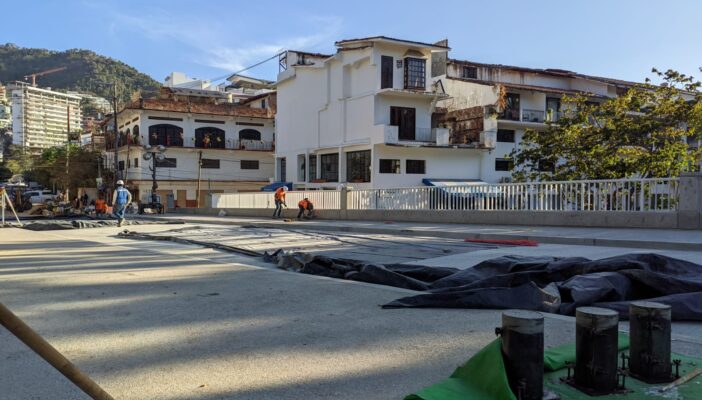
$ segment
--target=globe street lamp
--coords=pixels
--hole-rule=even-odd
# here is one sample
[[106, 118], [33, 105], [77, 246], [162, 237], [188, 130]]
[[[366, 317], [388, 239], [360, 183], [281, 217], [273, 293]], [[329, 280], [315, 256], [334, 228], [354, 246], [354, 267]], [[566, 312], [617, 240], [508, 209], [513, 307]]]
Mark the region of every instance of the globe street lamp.
[[[152, 160], [152, 165], [150, 169], [152, 173], [152, 187], [151, 202], [147, 208], [156, 209], [158, 213], [163, 213], [163, 205], [158, 201], [156, 191], [158, 187], [156, 177], [157, 161], [163, 161], [165, 158], [166, 147], [162, 145], [155, 146], [155, 148], [148, 144], [143, 145], [144, 153], [142, 158], [146, 161]], [[143, 214], [143, 210], [147, 206], [142, 204], [140, 207], [140, 214]]]

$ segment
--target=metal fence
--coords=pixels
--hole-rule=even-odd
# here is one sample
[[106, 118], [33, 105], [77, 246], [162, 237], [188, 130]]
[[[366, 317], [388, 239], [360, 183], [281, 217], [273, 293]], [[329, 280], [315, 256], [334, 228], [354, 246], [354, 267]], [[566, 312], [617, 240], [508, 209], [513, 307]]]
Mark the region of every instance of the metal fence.
[[546, 211], [673, 211], [677, 209], [678, 199], [678, 180], [674, 178], [658, 179], [593, 180], [583, 181], [545, 182], [463, 185], [444, 187], [421, 187], [390, 189], [353, 190], [348, 193], [348, 209], [353, 210], [474, 210], [497, 211], [503, 210]]
[[[438, 187], [433, 186], [385, 189], [349, 189], [346, 193], [348, 210], [437, 210], [530, 211], [657, 211], [664, 212], [678, 210], [678, 178], [673, 178], [650, 179], [590, 180], [576, 181], [485, 184], [478, 183], [474, 184]], [[274, 197], [272, 192], [255, 193], [212, 194], [212, 208], [274, 208]], [[328, 210], [337, 210], [341, 208], [341, 196], [343, 192], [338, 190], [318, 190], [314, 191], [288, 191], [287, 203], [294, 208], [298, 201], [306, 197], [312, 201], [317, 209]]]

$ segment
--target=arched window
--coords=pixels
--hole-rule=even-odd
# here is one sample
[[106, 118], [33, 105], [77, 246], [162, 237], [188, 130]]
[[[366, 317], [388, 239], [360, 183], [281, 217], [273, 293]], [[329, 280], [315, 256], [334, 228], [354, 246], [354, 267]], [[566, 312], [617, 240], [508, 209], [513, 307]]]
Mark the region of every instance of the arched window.
[[169, 124], [159, 124], [157, 125], [153, 125], [149, 127], [149, 144], [153, 146], [158, 145], [182, 147], [183, 145], [183, 129], [177, 126]]
[[200, 148], [208, 148], [225, 149], [225, 131], [221, 129], [212, 127], [203, 127], [195, 130], [195, 147]]
[[244, 129], [239, 132], [239, 139], [242, 140], [261, 140], [261, 133], [258, 131], [254, 129]]
[[126, 145], [126, 139], [125, 132], [121, 131], [119, 131], [119, 133], [117, 143], [118, 147], [121, 147]]
[[125, 143], [127, 145], [132, 144], [131, 130], [128, 128], [124, 134], [123, 143]]
[[138, 145], [139, 145], [141, 141], [140, 135], [140, 130], [138, 125], [136, 125], [133, 127], [132, 134], [132, 143]]

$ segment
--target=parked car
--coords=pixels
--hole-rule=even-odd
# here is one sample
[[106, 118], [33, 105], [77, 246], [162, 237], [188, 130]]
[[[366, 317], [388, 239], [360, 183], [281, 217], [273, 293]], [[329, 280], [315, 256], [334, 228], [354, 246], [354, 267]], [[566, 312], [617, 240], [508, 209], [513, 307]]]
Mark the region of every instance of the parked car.
[[32, 190], [30, 191], [26, 191], [23, 195], [24, 200], [28, 201], [32, 204], [41, 204], [46, 202], [50, 200], [56, 200], [57, 195], [53, 193], [49, 190]]

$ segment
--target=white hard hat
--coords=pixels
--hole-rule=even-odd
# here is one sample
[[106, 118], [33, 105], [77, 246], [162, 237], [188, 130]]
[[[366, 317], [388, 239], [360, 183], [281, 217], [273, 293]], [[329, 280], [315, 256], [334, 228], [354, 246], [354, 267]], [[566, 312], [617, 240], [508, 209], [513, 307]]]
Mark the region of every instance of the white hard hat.
[[283, 186], [282, 188], [284, 192], [287, 192], [287, 186]]
[[120, 179], [121, 180], [119, 180], [115, 183], [118, 185], [124, 185], [124, 181]]

